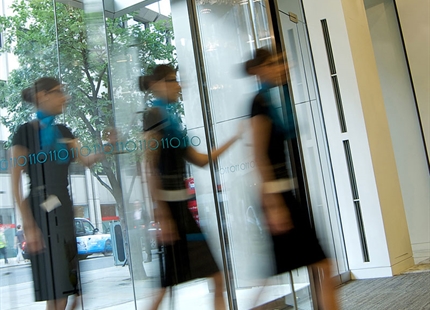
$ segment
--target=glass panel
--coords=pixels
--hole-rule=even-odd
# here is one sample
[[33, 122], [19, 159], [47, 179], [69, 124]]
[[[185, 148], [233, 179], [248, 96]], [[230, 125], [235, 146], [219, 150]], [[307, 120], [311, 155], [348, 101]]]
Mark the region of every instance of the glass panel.
[[[15, 237], [18, 231], [18, 225], [23, 225], [23, 217], [14, 201], [13, 190], [19, 191], [21, 198], [29, 196], [30, 183], [27, 175], [32, 174], [34, 188], [40, 179], [36, 181], [36, 169], [41, 170], [41, 166], [34, 163], [30, 164], [26, 153], [39, 154], [24, 141], [34, 140], [34, 134], [25, 134], [25, 130], [20, 130], [20, 141], [15, 140], [14, 145], [19, 145], [23, 149], [18, 161], [10, 151], [12, 136], [18, 136], [18, 128], [25, 123], [35, 119], [35, 106], [30, 103], [24, 103], [21, 97], [21, 91], [34, 85], [35, 80], [43, 76], [51, 76], [58, 79], [58, 54], [52, 0], [45, 5], [28, 1], [21, 2], [20, 6], [11, 7], [13, 1], [7, 1], [0, 9], [1, 44], [4, 49], [0, 55], [2, 81], [0, 83], [0, 103], [2, 119], [2, 127], [0, 132], [2, 143], [2, 153], [4, 152], [3, 143], [7, 142], [8, 153], [2, 154], [2, 169], [1, 180], [0, 239], [2, 244], [1, 249], [5, 251], [5, 257], [1, 256], [0, 295], [0, 309], [7, 309], [19, 308], [24, 309], [46, 309], [46, 303], [36, 303], [34, 289], [32, 272], [27, 252], [22, 253], [22, 248], [15, 244]], [[59, 273], [57, 257], [49, 258], [47, 274], [53, 271]], [[45, 213], [35, 202], [36, 198], [31, 200], [35, 215], [26, 218], [42, 217]], [[66, 224], [68, 232], [64, 238], [73, 241], [73, 217]], [[12, 182], [10, 171], [19, 164], [23, 170], [15, 174], [20, 183]], [[39, 225], [47, 237], [46, 226], [42, 221], [37, 221]], [[64, 100], [60, 90], [50, 94]], [[59, 256], [66, 254], [60, 250], [53, 253]], [[42, 288], [52, 293], [52, 286]], [[71, 211], [71, 205], [69, 205], [66, 211]], [[70, 281], [65, 285], [73, 286]], [[42, 161], [43, 155], [38, 157]], [[22, 171], [26, 172], [21, 176]], [[38, 264], [43, 268], [43, 264]]]
[[[227, 219], [226, 223], [229, 234], [227, 253], [231, 255], [233, 267], [235, 290], [238, 309], [247, 309], [260, 305], [270, 308], [294, 307], [295, 301], [289, 273], [267, 279], [274, 271], [271, 243], [264, 222], [262, 211], [260, 207], [259, 178], [253, 156], [251, 132], [246, 130], [241, 142], [231, 148], [216, 163], [222, 207], [225, 211]], [[211, 119], [213, 131], [218, 145], [236, 131], [239, 121], [248, 121], [252, 99], [259, 86], [255, 78], [244, 76], [243, 63], [250, 58], [255, 47], [268, 46], [270, 49], [271, 39], [266, 9], [262, 1], [244, 1], [236, 5], [219, 3], [212, 5], [200, 0], [203, 4], [197, 6], [199, 30], [202, 42], [205, 73], [210, 110], [213, 114]], [[305, 281], [297, 284], [297, 289], [301, 290], [303, 299], [309, 304], [309, 282], [307, 276], [300, 275], [296, 280]], [[274, 104], [278, 113], [282, 115], [281, 91], [275, 88], [272, 92], [272, 98], [276, 98]], [[258, 39], [254, 40], [255, 35]]]
[[[56, 21], [60, 58], [59, 65], [62, 82], [67, 84], [68, 93], [70, 97], [64, 119], [81, 141], [80, 152], [88, 156], [95, 155], [103, 160], [81, 175], [71, 175], [71, 191], [74, 199], [75, 217], [86, 218], [91, 222], [82, 221], [84, 233], [77, 238], [78, 248], [80, 255], [80, 278], [82, 285], [82, 305], [84, 309], [105, 308], [115, 304], [134, 303], [133, 284], [129, 278], [143, 276], [136, 271], [136, 275], [129, 272], [127, 267], [115, 266], [115, 260], [112, 254], [112, 236], [109, 225], [110, 221], [120, 221], [124, 224], [125, 213], [121, 189], [129, 184], [119, 173], [121, 164], [108, 148], [102, 146], [108, 142], [107, 134], [109, 129], [115, 126], [109, 74], [109, 57], [106, 40], [116, 34], [113, 29], [108, 29], [105, 25], [103, 1], [85, 1], [83, 9], [77, 8], [58, 2], [56, 6]], [[97, 231], [92, 231], [91, 225], [95, 226]], [[117, 294], [111, 294], [114, 288]]]
[[307, 181], [314, 220], [319, 239], [329, 257], [333, 259], [332, 264], [334, 276], [348, 271], [341, 228], [329, 157], [326, 141], [325, 130], [318, 97], [306, 30], [306, 26], [301, 20], [296, 24], [291, 22], [286, 12], [292, 12], [301, 16], [301, 8], [296, 1], [279, 1], [280, 16], [285, 46], [289, 63], [289, 69], [293, 94], [300, 134], [304, 163], [307, 175]]
[[[107, 308], [117, 304], [119, 308], [134, 308], [135, 300], [132, 277], [136, 281], [146, 277], [145, 272], [131, 256], [145, 255], [141, 251], [136, 254], [128, 249], [138, 249], [138, 245], [151, 250], [155, 246], [152, 238], [141, 240], [140, 236], [132, 233], [135, 206], [129, 203], [137, 199], [141, 201], [148, 198], [140, 187], [143, 180], [136, 177], [136, 161], [132, 155], [136, 155], [135, 128], [117, 127], [130, 136], [107, 148], [102, 147], [108, 141], [105, 130], [115, 126], [112, 105], [112, 89], [108, 75], [109, 71], [119, 67], [109, 67], [106, 38], [116, 38], [119, 47], [124, 47], [133, 36], [130, 32], [125, 31], [121, 20], [111, 21], [106, 28], [101, 1], [86, 2], [85, 11], [58, 2], [54, 12], [53, 1], [43, 1], [23, 2], [15, 8], [15, 21], [20, 25], [16, 27], [18, 37], [12, 40], [18, 44], [15, 52], [19, 55], [17, 69], [10, 72], [8, 84], [2, 86], [0, 93], [8, 97], [10, 105], [7, 117], [12, 122], [8, 124], [12, 130], [26, 121], [33, 118], [31, 105], [21, 105], [20, 90], [32, 84], [39, 76], [53, 76], [62, 80], [69, 96], [68, 107], [63, 115], [57, 117], [58, 122], [66, 124], [83, 144], [71, 150], [72, 154], [79, 154], [88, 159], [96, 153], [107, 157], [91, 171], [72, 164], [69, 173], [69, 190], [74, 202], [76, 237], [72, 242], [77, 245], [80, 258], [80, 279], [82, 286], [82, 308], [87, 309]], [[45, 302], [34, 303], [32, 276], [27, 264], [22, 264], [6, 277], [1, 276], [1, 309], [15, 308], [17, 304], [24, 309], [46, 309]], [[109, 224], [120, 219], [123, 229], [118, 232], [123, 235], [128, 256], [128, 265], [124, 266], [111, 253], [113, 232]], [[140, 68], [133, 72], [133, 66], [129, 66], [131, 76], [125, 76], [115, 72], [122, 81], [120, 94], [127, 93], [128, 89], [124, 79], [130, 78], [129, 83], [136, 86]], [[22, 223], [21, 215], [17, 214], [16, 221], [9, 218], [2, 211], [0, 223]], [[14, 257], [13, 242], [14, 227], [8, 227], [7, 233], [12, 252], [8, 257]], [[119, 52], [111, 51], [116, 60], [123, 60], [122, 56], [130, 56], [124, 48], [119, 48]], [[132, 153], [126, 160], [120, 161], [115, 153]], [[145, 290], [141, 289], [151, 299], [152, 290], [150, 284]], [[27, 180], [23, 179], [23, 193], [28, 196]], [[27, 23], [28, 29], [22, 29], [21, 23]], [[53, 262], [62, 260], [53, 254]], [[118, 101], [124, 110], [124, 99]], [[69, 279], [69, 275], [63, 275], [64, 282]], [[117, 113], [120, 121], [124, 114]], [[128, 118], [128, 124], [135, 124]], [[132, 232], [127, 233], [127, 225]], [[158, 271], [156, 264], [152, 269]], [[59, 271], [54, 267], [54, 273]]]
[[[161, 1], [147, 7], [134, 1], [122, 3], [123, 14], [116, 14], [101, 1], [86, 1], [84, 6], [77, 2], [57, 1], [55, 10], [50, 0], [25, 2], [17, 9], [26, 24], [26, 28], [15, 27], [20, 37], [10, 42], [16, 42], [17, 62], [16, 69], [11, 71], [8, 82], [0, 85], [0, 94], [9, 100], [7, 123], [12, 132], [21, 124], [33, 117], [31, 109], [22, 104], [18, 94], [38, 77], [45, 75], [57, 77], [67, 86], [68, 108], [58, 121], [66, 124], [81, 141], [81, 145], [73, 151], [88, 159], [93, 155], [102, 155], [101, 162], [91, 170], [72, 163], [68, 176], [75, 217], [78, 250], [80, 255], [80, 278], [82, 285], [82, 305], [84, 309], [147, 308], [155, 301], [160, 283], [160, 261], [164, 253], [157, 239], [160, 229], [154, 219], [152, 199], [150, 195], [142, 155], [144, 149], [165, 147], [161, 140], [157, 147], [142, 138], [142, 113], [154, 97], [138, 89], [138, 76], [149, 73], [156, 64], [169, 63], [179, 67], [177, 76], [183, 89], [179, 112], [191, 144], [198, 151], [204, 153], [213, 146], [221, 145], [235, 134], [240, 122], [249, 117], [249, 105], [258, 87], [255, 77], [244, 77], [242, 66], [256, 47], [270, 46], [272, 39], [264, 1], [242, 1], [237, 4], [210, 4], [206, 1], [197, 1], [198, 30], [190, 28], [190, 16], [186, 0]], [[265, 280], [273, 271], [270, 239], [266, 231], [259, 200], [258, 178], [253, 157], [250, 133], [245, 132], [241, 142], [235, 144], [212, 165], [213, 169], [188, 166], [184, 178], [185, 187], [196, 196], [188, 202], [188, 206], [203, 232], [218, 266], [232, 275], [228, 282], [234, 289], [229, 295], [231, 308], [245, 309], [264, 304], [268, 307], [283, 307], [297, 303], [305, 309], [310, 306], [309, 281], [306, 268], [293, 272], [294, 287], [289, 273]], [[303, 28], [289, 32], [289, 49], [297, 54], [289, 55], [297, 64], [297, 71], [292, 70], [293, 90], [301, 99], [297, 100], [300, 126], [304, 141], [309, 141], [311, 151], [304, 158], [311, 171], [319, 171], [316, 140], [320, 133], [305, 122], [316, 114], [314, 86], [309, 86], [310, 66], [307, 53], [299, 49], [298, 37], [303, 38]], [[23, 267], [0, 278], [1, 306], [2, 310], [14, 308], [18, 299], [22, 308], [45, 309], [45, 302], [34, 303], [31, 269]], [[196, 279], [174, 287], [163, 301], [160, 308], [191, 309], [213, 308], [214, 286], [210, 280]], [[327, 179], [317, 178], [311, 189], [320, 194], [311, 201], [322, 211], [321, 219], [337, 217], [335, 210], [326, 211], [327, 203], [323, 195]], [[21, 223], [21, 217], [1, 208], [0, 223]], [[14, 226], [3, 226], [9, 243], [13, 243]], [[195, 52], [197, 38], [194, 31], [200, 31], [202, 51]], [[118, 132], [116, 142], [110, 143], [109, 136], [114, 126]], [[28, 194], [28, 179], [23, 179], [23, 193]], [[201, 52], [203, 56], [202, 66], [194, 56]], [[282, 107], [280, 99], [275, 105], [281, 115]], [[282, 92], [276, 88], [273, 95], [279, 99]], [[334, 234], [335, 242], [341, 242], [341, 236]], [[5, 174], [7, 180], [1, 184], [10, 184], [10, 176]], [[84, 252], [90, 247], [98, 251]], [[133, 4], [133, 10], [124, 4]]]
[[307, 267], [302, 267], [291, 272], [292, 277], [293, 279], [295, 295], [295, 299], [297, 304], [297, 309], [304, 310], [310, 310], [314, 309], [312, 299], [311, 288], [309, 284], [310, 282], [309, 275]]
[[268, 18], [266, 10], [265, 1], [259, 0], [255, 1], [251, 1], [243, 7], [247, 8], [249, 6], [252, 16], [253, 25], [255, 33], [255, 39], [256, 41], [255, 46], [259, 47], [270, 46], [271, 44], [272, 37], [270, 29], [270, 25], [268, 21]]
[[[213, 114], [213, 131], [218, 145], [223, 142], [236, 131], [239, 121], [247, 115], [247, 106], [257, 85], [253, 79], [242, 79], [242, 70], [239, 66], [250, 54], [251, 49], [254, 44], [253, 27], [248, 4], [243, 5], [209, 4], [202, 4], [197, 6], [199, 30], [202, 40], [204, 63], [210, 107]], [[270, 257], [269, 252], [263, 249], [269, 244], [264, 241], [265, 236], [259, 223], [262, 223], [261, 214], [258, 208], [258, 196], [251, 190], [254, 186], [255, 173], [254, 169], [255, 165], [251, 156], [251, 149], [235, 145], [218, 161], [219, 185], [219, 196], [227, 218], [226, 223], [229, 235], [229, 242], [227, 252], [231, 254], [237, 302], [238, 309], [248, 309], [253, 306], [259, 293], [259, 288], [252, 288], [258, 285], [256, 273], [265, 273], [264, 269], [257, 268], [257, 260], [260, 259], [260, 266], [269, 266]], [[243, 234], [244, 228], [254, 235], [251, 241]], [[262, 301], [267, 300], [267, 295], [262, 295]]]
[[[198, 152], [207, 153], [206, 134], [202, 118], [202, 107], [198, 81], [196, 75], [195, 55], [186, 1], [170, 1], [172, 20], [165, 16], [159, 16], [155, 25], [142, 21], [142, 17], [125, 20], [126, 16], [121, 17], [122, 21], [107, 19], [108, 29], [115, 29], [129, 33], [123, 37], [118, 35], [108, 42], [109, 46], [112, 75], [111, 85], [115, 109], [116, 128], [125, 139], [135, 141], [138, 146], [142, 143], [143, 152], [137, 152], [140, 156], [152, 157], [151, 152], [164, 152], [168, 149], [176, 149], [176, 138], [162, 138], [151, 142], [141, 135], [142, 127], [148, 127], [149, 118], [142, 124], [142, 116], [155, 110], [151, 108], [158, 104], [160, 99], [155, 92], [146, 91], [142, 93], [138, 88], [138, 76], [151, 74], [155, 66], [161, 63], [167, 63], [179, 68], [176, 77], [181, 85], [181, 96], [175, 112], [179, 117], [179, 123], [185, 128], [189, 143]], [[138, 196], [149, 213], [160, 208], [149, 196], [148, 179], [145, 178], [149, 166], [143, 162], [136, 162], [136, 152], [130, 152], [119, 156], [124, 199], [126, 204], [126, 221], [131, 249], [141, 249], [131, 253], [136, 298], [138, 307], [149, 308], [156, 298], [157, 289], [160, 285], [160, 279], [167, 275], [166, 279], [181, 277], [187, 278], [186, 283], [184, 279], [172, 280], [180, 282], [169, 290], [161, 304], [161, 309], [167, 309], [173, 305], [177, 309], [199, 309], [203, 307], [212, 308], [216, 288], [210, 279], [192, 276], [196, 269], [191, 269], [189, 275], [175, 271], [184, 264], [178, 261], [187, 259], [185, 255], [171, 255], [166, 245], [152, 251], [152, 262], [144, 263], [145, 274], [149, 277], [143, 281], [135, 276], [137, 267], [142, 268], [142, 258], [147, 255], [132, 235], [138, 234], [131, 226], [134, 211], [127, 206]], [[190, 211], [202, 232], [202, 236], [209, 246], [218, 268], [222, 269], [223, 261], [221, 254], [216, 212], [210, 172], [208, 168], [199, 168], [189, 165], [177, 181], [179, 183], [163, 189], [169, 191], [185, 189], [195, 194], [195, 198], [190, 200], [185, 206], [183, 202], [175, 206], [170, 202], [172, 215], [179, 207], [185, 215]], [[197, 236], [189, 233], [186, 227], [195, 227], [189, 222], [185, 223], [178, 219], [177, 223], [182, 241], [186, 239], [188, 250], [195, 244], [191, 238]], [[186, 252], [191, 259], [200, 259], [204, 264], [198, 268], [207, 270], [209, 265], [206, 254], [196, 257], [193, 249]], [[170, 169], [158, 173], [165, 187], [171, 173]], [[168, 11], [169, 1], [163, 2], [158, 6], [150, 6], [152, 10]], [[129, 187], [135, 176], [140, 187]], [[164, 269], [170, 263], [174, 271]], [[176, 152], [173, 156], [183, 156]], [[169, 158], [171, 162], [178, 158]], [[137, 8], [141, 13], [143, 8]], [[204, 247], [198, 246], [200, 250]]]

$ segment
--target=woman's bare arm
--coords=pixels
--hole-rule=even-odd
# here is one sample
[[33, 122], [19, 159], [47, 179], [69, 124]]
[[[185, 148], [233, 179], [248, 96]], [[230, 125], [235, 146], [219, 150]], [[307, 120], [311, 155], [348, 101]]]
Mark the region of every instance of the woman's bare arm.
[[[77, 158], [77, 159], [83, 166], [90, 167], [96, 163], [101, 161], [105, 157], [105, 153], [98, 153], [90, 154], [86, 156], [83, 156], [80, 151], [76, 152]], [[81, 150], [81, 146], [78, 139], [71, 139], [68, 143], [68, 147], [77, 150]]]
[[[24, 170], [25, 166], [14, 165], [11, 169], [12, 189], [14, 197], [20, 211], [23, 221], [23, 227], [27, 240], [28, 247], [30, 252], [35, 253], [40, 251], [44, 248], [44, 244], [41, 232], [35, 221], [29, 205], [28, 200], [24, 199], [22, 192], [22, 174]], [[12, 147], [12, 158], [19, 158], [19, 156], [24, 156], [25, 158], [28, 154], [28, 149], [22, 146], [16, 145]]]
[[[200, 167], [202, 167], [208, 164], [209, 160], [209, 156], [206, 154], [197, 152], [194, 148], [190, 147], [188, 147], [186, 152], [185, 159], [191, 163]], [[230, 139], [224, 144], [220, 147], [216, 149], [214, 149], [211, 153], [212, 160], [215, 160], [223, 153], [236, 141], [240, 138], [240, 134], [237, 134]]]
[[[25, 166], [14, 165], [11, 170], [12, 188], [13, 195], [18, 206], [22, 217], [25, 224], [34, 220], [30, 209], [27, 204], [24, 200], [22, 193], [22, 180], [21, 175], [24, 170]], [[22, 146], [12, 146], [12, 158], [18, 158], [21, 156], [26, 157], [28, 154], [28, 149]]]

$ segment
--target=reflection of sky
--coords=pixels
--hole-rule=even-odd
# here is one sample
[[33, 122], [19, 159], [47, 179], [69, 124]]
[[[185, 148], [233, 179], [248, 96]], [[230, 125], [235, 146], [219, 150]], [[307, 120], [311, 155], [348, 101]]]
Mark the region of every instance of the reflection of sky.
[[171, 0], [161, 0], [157, 2], [149, 5], [145, 7], [151, 10], [159, 13], [163, 15], [168, 16], [171, 14], [170, 1]]

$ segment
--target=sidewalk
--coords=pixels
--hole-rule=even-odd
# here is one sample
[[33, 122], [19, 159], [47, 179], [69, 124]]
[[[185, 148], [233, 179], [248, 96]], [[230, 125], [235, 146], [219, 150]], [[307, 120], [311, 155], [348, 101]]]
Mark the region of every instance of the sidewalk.
[[[154, 259], [152, 263], [143, 264], [149, 279], [135, 281], [134, 285], [130, 278], [128, 267], [114, 266], [106, 268], [83, 272], [81, 274], [83, 309], [88, 310], [106, 309], [106, 310], [130, 310], [135, 309], [135, 300], [134, 295], [136, 295], [136, 301], [137, 309], [141, 310], [148, 309], [156, 296], [159, 280], [158, 276], [159, 270], [158, 260]], [[213, 293], [209, 289], [210, 283], [205, 279], [200, 279], [173, 287], [174, 310], [196, 310], [213, 309]], [[29, 310], [46, 310], [46, 302], [34, 302], [33, 287], [32, 281], [0, 287], [0, 310]], [[259, 304], [278, 299], [287, 294], [291, 293], [291, 286], [287, 284], [281, 285], [275, 282], [268, 286], [262, 292], [260, 287], [255, 287], [236, 290], [237, 298], [240, 309], [249, 309], [253, 307], [257, 296], [261, 293]], [[24, 267], [31, 276], [30, 264], [19, 264], [11, 259], [9, 265], [0, 264], [0, 276], [4, 276], [5, 271], [9, 272], [8, 277], [13, 277], [17, 270]], [[160, 310], [172, 309], [171, 305], [170, 292], [168, 292], [162, 304]], [[306, 285], [295, 285], [296, 291]]]
[[10, 257], [12, 258], [8, 258], [8, 264], [5, 264], [4, 260], [2, 257], [0, 260], [0, 268], [4, 268], [18, 266], [26, 264], [29, 264], [29, 262], [20, 261], [22, 262], [18, 263], [16, 260], [16, 257]]
[[[139, 299], [151, 301], [156, 289], [156, 284], [157, 277], [153, 276], [143, 281], [135, 281], [135, 286], [133, 286], [129, 273], [128, 266], [113, 266], [111, 267], [83, 272], [81, 273], [82, 293], [83, 291], [82, 300], [84, 305], [84, 309], [134, 309], [134, 298], [133, 291], [135, 291]], [[11, 277], [9, 281], [18, 283], [0, 287], [0, 307], [2, 310], [11, 309], [23, 309], [45, 310], [46, 306], [45, 302], [34, 302], [33, 284], [31, 280], [31, 274], [30, 263], [17, 263], [15, 258], [11, 258], [8, 265], [4, 264], [3, 259], [0, 263], [0, 276], [2, 281], [8, 281], [7, 277]], [[30, 281], [19, 283], [14, 276], [17, 272], [18, 268], [27, 268], [28, 270], [21, 269], [20, 272], [28, 273]], [[147, 274], [155, 275], [158, 263], [144, 264]]]

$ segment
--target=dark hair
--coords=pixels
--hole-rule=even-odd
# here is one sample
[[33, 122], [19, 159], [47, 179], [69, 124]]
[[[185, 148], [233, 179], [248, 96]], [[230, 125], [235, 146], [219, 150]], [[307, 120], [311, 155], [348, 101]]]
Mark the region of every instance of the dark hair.
[[255, 53], [254, 57], [246, 62], [245, 63], [245, 70], [247, 74], [253, 75], [256, 74], [252, 72], [252, 69], [263, 64], [264, 63], [269, 59], [272, 57], [272, 53], [268, 50], [264, 48], [260, 48], [255, 51]]
[[21, 229], [21, 225], [19, 223], [17, 226], [17, 229]]
[[23, 90], [22, 90], [21, 94], [24, 101], [35, 104], [37, 105], [37, 101], [36, 94], [41, 91], [48, 91], [60, 85], [61, 85], [59, 81], [54, 78], [48, 77], [43, 77], [37, 80], [36, 80], [32, 87], [27, 88]]
[[171, 66], [170, 65], [160, 64], [162, 65], [158, 65], [153, 69], [153, 73], [150, 75], [140, 76], [139, 79], [139, 87], [141, 91], [145, 91], [149, 89], [151, 85], [152, 82], [160, 81], [161, 80], [170, 74], [176, 74], [176, 70]]

